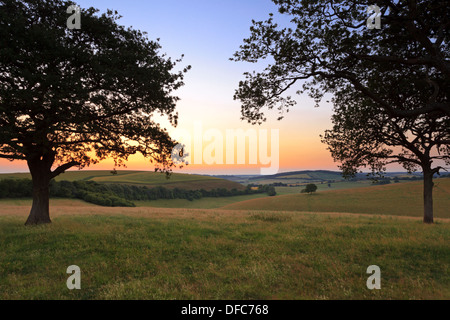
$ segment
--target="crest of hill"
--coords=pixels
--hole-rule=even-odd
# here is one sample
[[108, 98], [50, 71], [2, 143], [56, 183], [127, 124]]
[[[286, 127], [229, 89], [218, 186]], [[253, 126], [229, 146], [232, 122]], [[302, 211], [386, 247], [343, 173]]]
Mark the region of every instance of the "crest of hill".
[[[308, 170], [306, 171], [298, 171], [279, 173], [274, 175], [268, 176], [263, 177], [263, 179], [295, 179], [299, 178], [307, 180], [331, 180], [329, 179], [338, 180], [344, 180], [341, 172], [328, 171], [324, 170], [318, 170], [312, 171]], [[261, 177], [255, 178], [253, 179], [257, 180], [262, 178]]]
[[[54, 179], [60, 181], [75, 181], [79, 180], [88, 181], [94, 181], [98, 183], [113, 184], [122, 184], [142, 186], [146, 186], [150, 188], [161, 186], [169, 189], [178, 188], [188, 190], [198, 190], [202, 189], [209, 190], [223, 188], [229, 190], [233, 189], [242, 190], [246, 188], [239, 183], [219, 178], [208, 176], [189, 174], [173, 173], [168, 180], [164, 173], [159, 173], [147, 171], [117, 171], [117, 174], [113, 174], [109, 171], [68, 171]], [[0, 174], [0, 180], [5, 179], [31, 179], [30, 173], [13, 173], [11, 174]]]
[[[244, 184], [273, 184], [280, 183], [290, 185], [303, 185], [309, 183], [332, 183], [346, 181], [346, 180], [343, 176], [341, 171], [319, 170], [305, 170], [301, 171], [282, 172], [274, 175], [214, 175], [215, 177], [229, 180]], [[391, 179], [395, 178], [404, 179], [420, 179], [422, 174], [415, 173], [409, 174], [405, 172], [387, 172], [383, 174], [385, 179]], [[356, 181], [367, 181], [369, 178], [367, 173], [358, 173], [349, 180]], [[381, 179], [384, 177], [378, 177]]]

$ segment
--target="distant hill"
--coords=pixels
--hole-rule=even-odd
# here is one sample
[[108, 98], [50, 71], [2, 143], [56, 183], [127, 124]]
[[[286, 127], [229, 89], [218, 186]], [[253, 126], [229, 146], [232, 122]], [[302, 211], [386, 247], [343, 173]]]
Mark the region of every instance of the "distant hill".
[[218, 175], [214, 176], [214, 177], [235, 181], [241, 183], [246, 183], [265, 184], [278, 182], [291, 183], [300, 183], [314, 181], [318, 182], [332, 180], [338, 181], [339, 180], [343, 180], [342, 173], [340, 172], [321, 170], [314, 171], [300, 171], [286, 172], [280, 173], [273, 175]]
[[[388, 215], [413, 216], [423, 217], [423, 200], [422, 182], [417, 181], [415, 182], [409, 182], [363, 188], [341, 190], [325, 191], [313, 195], [301, 194], [293, 194], [255, 199], [234, 203], [223, 207], [223, 209], [240, 210], [303, 211], [311, 212], [362, 213]], [[436, 218], [450, 218], [450, 178], [442, 178], [435, 181], [435, 188], [433, 192], [435, 215]]]
[[[342, 172], [338, 171], [318, 170], [306, 170], [302, 171], [284, 172], [273, 175], [215, 175], [215, 177], [232, 181], [244, 184], [268, 184], [281, 183], [291, 185], [300, 185], [308, 183], [332, 183], [345, 180], [342, 175]], [[422, 174], [418, 173], [409, 174], [405, 172], [388, 172], [384, 176], [388, 178], [411, 179], [420, 179]], [[358, 173], [353, 180], [367, 180], [368, 178], [366, 173]]]
[[328, 171], [322, 170], [315, 171], [301, 171], [289, 172], [281, 173], [269, 176], [256, 177], [249, 180], [263, 180], [272, 179], [293, 180], [299, 180], [297, 179], [308, 180], [320, 181], [327, 180], [342, 180], [344, 179], [341, 172]]
[[[163, 186], [166, 188], [180, 188], [188, 190], [197, 190], [201, 189], [210, 190], [220, 188], [224, 188], [230, 190], [234, 188], [240, 190], [244, 189], [244, 186], [236, 182], [215, 177], [200, 175], [173, 173], [168, 180], [165, 174], [146, 171], [118, 171], [115, 176], [109, 171], [69, 171], [57, 177], [56, 181], [74, 181], [79, 180], [90, 181], [94, 181], [98, 183], [135, 185], [152, 187]], [[31, 179], [30, 173], [14, 173], [12, 174], [0, 174], [0, 180], [5, 179]]]

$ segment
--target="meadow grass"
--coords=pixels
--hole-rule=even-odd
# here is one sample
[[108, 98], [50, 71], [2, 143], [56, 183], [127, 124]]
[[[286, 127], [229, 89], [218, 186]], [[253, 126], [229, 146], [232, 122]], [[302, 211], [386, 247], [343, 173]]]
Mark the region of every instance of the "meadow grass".
[[[449, 265], [450, 261], [450, 223], [444, 221], [431, 226], [422, 224], [419, 219], [394, 217], [284, 212], [138, 208], [53, 207], [53, 224], [30, 228], [23, 225], [27, 212], [25, 207], [1, 206], [0, 211], [0, 299], [450, 299]], [[66, 286], [66, 268], [72, 264], [81, 267], [81, 290], [69, 291]], [[369, 291], [366, 286], [366, 268], [372, 264], [381, 267], [381, 290]]]

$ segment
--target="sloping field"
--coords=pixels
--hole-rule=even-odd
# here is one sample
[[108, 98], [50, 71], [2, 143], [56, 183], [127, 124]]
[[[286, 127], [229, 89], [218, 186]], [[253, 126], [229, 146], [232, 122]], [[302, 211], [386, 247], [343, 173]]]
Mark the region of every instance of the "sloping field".
[[[228, 205], [222, 208], [233, 210], [265, 210], [288, 211], [329, 212], [366, 213], [371, 214], [409, 216], [419, 217], [423, 216], [422, 187], [422, 182], [409, 182], [391, 185], [375, 186], [368, 188], [363, 188], [329, 191], [325, 191], [311, 195], [305, 194], [293, 194], [274, 197], [268, 197], [240, 202]], [[444, 178], [435, 180], [434, 199], [434, 214], [436, 218], [450, 218], [450, 178]]]
[[338, 172], [318, 170], [314, 171], [295, 171], [291, 172], [279, 173], [274, 175], [266, 176], [256, 177], [249, 179], [250, 181], [267, 180], [278, 180], [281, 182], [285, 180], [300, 181], [308, 181], [313, 180], [317, 181], [336, 180], [344, 180], [342, 173]]
[[247, 183], [270, 184], [276, 183], [295, 184], [302, 184], [314, 182], [340, 181], [344, 180], [340, 172], [324, 171], [319, 170], [317, 171], [299, 171], [280, 173], [274, 175], [254, 177], [248, 179]]
[[[202, 209], [218, 209], [226, 205], [251, 199], [266, 197], [266, 194], [254, 194], [252, 195], [245, 195], [225, 197], [204, 197], [190, 201], [186, 199], [162, 199], [147, 201], [133, 201], [137, 207], [166, 208]], [[97, 207], [96, 205], [77, 199], [66, 199], [50, 198], [50, 211], [53, 212], [53, 208], [62, 206], [79, 207]], [[27, 207], [28, 211], [29, 211], [32, 205], [32, 199], [28, 198], [24, 198], [20, 199], [0, 199], [0, 206], [4, 211], [8, 206], [13, 213], [14, 211], [14, 206], [18, 206]], [[98, 208], [102, 208], [99, 205]]]
[[[147, 171], [117, 171], [117, 175], [113, 175], [110, 171], [69, 171], [55, 178], [58, 182], [63, 180], [70, 181], [80, 180], [89, 181], [94, 181], [98, 183], [119, 184], [124, 184], [146, 186], [151, 187], [162, 186], [168, 188], [180, 188], [190, 190], [196, 190], [203, 189], [208, 190], [220, 188], [232, 189], [234, 188], [241, 190], [245, 187], [241, 184], [223, 179], [208, 176], [173, 173], [168, 180], [164, 173], [158, 173]], [[18, 179], [31, 178], [30, 174], [26, 173], [15, 173], [13, 174], [0, 174], [0, 179]]]
[[[368, 216], [349, 214], [313, 214], [293, 212], [255, 212], [245, 211], [176, 209], [76, 207], [54, 202], [52, 209], [53, 224], [31, 228], [23, 226], [29, 207], [0, 205], [0, 299], [223, 299], [227, 300], [288, 299], [450, 299], [449, 259], [450, 223], [444, 221], [431, 226], [422, 224], [419, 218]], [[381, 269], [381, 290], [367, 290], [366, 283], [368, 276], [366, 270], [369, 265], [378, 265]], [[75, 264], [81, 268], [81, 290], [66, 289], [67, 267]]]

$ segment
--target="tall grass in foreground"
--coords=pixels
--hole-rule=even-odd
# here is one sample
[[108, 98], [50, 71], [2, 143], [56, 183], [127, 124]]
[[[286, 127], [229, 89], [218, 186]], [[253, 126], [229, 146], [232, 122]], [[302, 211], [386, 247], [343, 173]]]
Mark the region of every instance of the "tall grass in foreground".
[[[335, 216], [323, 214], [244, 212], [216, 213], [212, 210], [179, 210], [170, 215], [150, 215], [146, 217], [112, 216], [62, 216], [55, 218], [53, 225], [29, 228], [23, 226], [23, 218], [7, 216], [0, 217], [0, 299], [433, 299], [450, 299], [450, 223], [444, 222], [431, 226], [423, 225], [420, 220], [354, 216]], [[377, 265], [381, 267], [382, 289], [371, 291], [366, 288], [366, 270], [369, 265]], [[81, 290], [68, 291], [66, 268], [71, 265], [78, 265], [81, 269]]]

